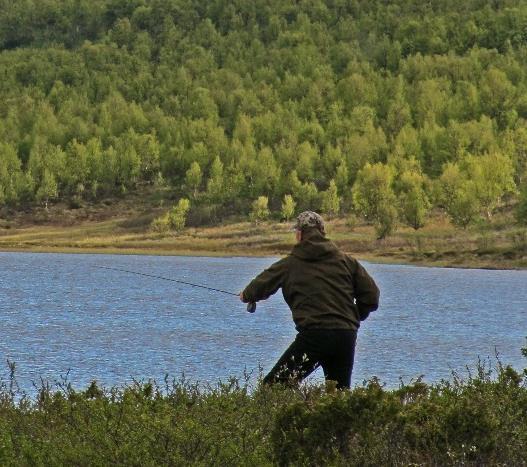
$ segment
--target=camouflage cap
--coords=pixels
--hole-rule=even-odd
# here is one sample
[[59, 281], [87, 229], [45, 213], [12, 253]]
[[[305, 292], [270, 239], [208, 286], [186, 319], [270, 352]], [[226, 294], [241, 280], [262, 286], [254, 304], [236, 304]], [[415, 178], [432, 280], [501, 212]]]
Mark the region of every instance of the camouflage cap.
[[320, 215], [312, 211], [305, 211], [298, 215], [296, 222], [293, 227], [296, 230], [302, 230], [308, 228], [318, 228], [324, 234], [324, 221]]

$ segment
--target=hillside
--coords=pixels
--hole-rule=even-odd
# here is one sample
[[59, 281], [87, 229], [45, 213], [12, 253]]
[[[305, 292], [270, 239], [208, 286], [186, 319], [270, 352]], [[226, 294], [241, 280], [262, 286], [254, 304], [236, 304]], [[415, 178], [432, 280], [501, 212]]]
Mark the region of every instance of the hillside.
[[54, 205], [99, 205], [109, 198], [137, 196], [145, 185], [174, 201], [189, 198], [191, 224], [219, 224], [225, 219], [247, 217], [258, 197], [276, 221], [282, 217], [286, 196], [294, 213], [309, 208], [333, 216], [353, 213], [375, 228], [374, 237], [383, 238], [393, 233], [396, 224], [418, 230], [430, 223], [430, 213], [445, 212], [450, 222], [459, 227], [491, 222], [495, 213], [511, 205], [509, 224], [527, 221], [527, 5], [520, 0], [486, 1], [315, 1], [242, 0], [234, 2], [186, 0], [55, 0], [14, 2], [5, 0], [0, 1], [0, 215], [7, 222], [25, 210]]

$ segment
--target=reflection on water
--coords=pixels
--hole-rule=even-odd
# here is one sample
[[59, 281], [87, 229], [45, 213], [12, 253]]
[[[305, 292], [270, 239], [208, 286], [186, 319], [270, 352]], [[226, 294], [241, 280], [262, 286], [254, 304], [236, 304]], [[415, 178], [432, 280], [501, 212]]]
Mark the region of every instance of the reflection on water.
[[[242, 375], [245, 369], [257, 373], [259, 365], [268, 370], [294, 337], [295, 331], [288, 309], [279, 293], [260, 306], [255, 314], [248, 314], [236, 297], [156, 279], [96, 268], [96, 265], [126, 269], [186, 281], [237, 292], [258, 272], [276, 259], [272, 258], [222, 258], [0, 253], [0, 309], [3, 333], [0, 342], [0, 359], [16, 362], [19, 384], [28, 391], [41, 378], [54, 382], [67, 373], [75, 386], [82, 386], [95, 379], [109, 386], [141, 379], [185, 376], [194, 381], [210, 382]], [[354, 377], [356, 383], [376, 375], [390, 386], [397, 386], [401, 377], [406, 380], [424, 375], [427, 382], [450, 377], [452, 370], [464, 372], [466, 365], [474, 365], [478, 358], [494, 357], [497, 351], [502, 361], [518, 368], [525, 366], [520, 352], [527, 334], [527, 271], [499, 271], [420, 268], [406, 266], [368, 264], [368, 269], [381, 287], [381, 306], [360, 329]], [[5, 378], [8, 368], [5, 364], [0, 373]]]

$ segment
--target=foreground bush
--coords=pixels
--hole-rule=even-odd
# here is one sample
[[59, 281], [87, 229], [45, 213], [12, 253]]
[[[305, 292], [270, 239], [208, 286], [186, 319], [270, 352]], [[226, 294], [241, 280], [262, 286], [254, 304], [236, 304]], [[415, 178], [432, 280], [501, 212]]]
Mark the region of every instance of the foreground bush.
[[248, 383], [240, 384], [236, 379], [210, 387], [203, 387], [183, 381], [167, 381], [161, 386], [151, 382], [134, 384], [124, 388], [103, 389], [93, 383], [85, 390], [79, 391], [66, 384], [52, 390], [44, 384], [34, 398], [28, 397], [16, 390], [13, 378], [2, 384], [0, 390], [0, 465], [358, 465], [526, 465], [527, 458], [527, 370], [522, 374], [509, 367], [498, 366], [496, 371], [490, 372], [480, 365], [477, 374], [429, 385], [419, 381], [388, 391], [375, 378], [346, 393], [311, 384], [296, 388], [252, 386]]

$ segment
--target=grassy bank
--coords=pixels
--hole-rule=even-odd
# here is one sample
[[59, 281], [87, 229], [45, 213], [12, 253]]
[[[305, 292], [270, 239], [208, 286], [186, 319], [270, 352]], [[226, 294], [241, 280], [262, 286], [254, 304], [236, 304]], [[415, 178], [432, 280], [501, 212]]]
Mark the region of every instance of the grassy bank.
[[[0, 250], [7, 251], [184, 255], [230, 255], [251, 256], [282, 255], [291, 250], [294, 240], [289, 224], [271, 221], [257, 225], [238, 219], [227, 219], [217, 226], [188, 227], [179, 233], [162, 234], [150, 231], [150, 222], [167, 209], [160, 203], [155, 204], [149, 198], [133, 197], [98, 205], [72, 209], [59, 205], [52, 206], [49, 211], [39, 208], [23, 213], [4, 214], [0, 221]], [[441, 213], [437, 213], [424, 228], [417, 231], [401, 226], [395, 234], [382, 241], [376, 240], [374, 228], [351, 218], [332, 219], [327, 223], [328, 235], [343, 249], [359, 258], [373, 261], [454, 267], [509, 268], [527, 268], [527, 230], [513, 223], [511, 213], [505, 210], [495, 216], [491, 223], [471, 227], [465, 230], [453, 227]]]
[[500, 364], [494, 372], [480, 365], [478, 372], [463, 379], [454, 375], [451, 381], [430, 385], [417, 381], [394, 390], [386, 390], [375, 378], [346, 393], [310, 384], [295, 388], [251, 386], [233, 379], [226, 383], [205, 387], [183, 381], [166, 381], [161, 385], [151, 382], [137, 383], [124, 388], [103, 389], [94, 384], [84, 390], [76, 390], [66, 383], [55, 389], [43, 384], [36, 397], [26, 397], [17, 390], [13, 374], [0, 384], [0, 465], [7, 465], [342, 465], [526, 465], [527, 458], [527, 370], [521, 373]]

